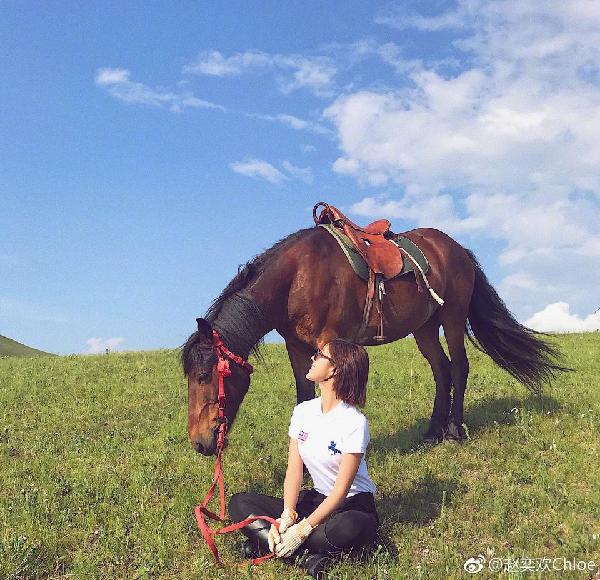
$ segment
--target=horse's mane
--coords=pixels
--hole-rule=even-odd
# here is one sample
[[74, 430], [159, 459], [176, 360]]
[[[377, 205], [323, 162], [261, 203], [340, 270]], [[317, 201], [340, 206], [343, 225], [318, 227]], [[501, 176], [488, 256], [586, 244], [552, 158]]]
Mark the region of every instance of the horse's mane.
[[[209, 307], [204, 318], [213, 325], [217, 323], [217, 327], [229, 329], [226, 333], [238, 340], [255, 335], [260, 332], [264, 325], [265, 316], [258, 307], [243, 291], [250, 283], [258, 278], [272, 260], [278, 256], [288, 245], [293, 243], [313, 228], [308, 228], [297, 231], [280, 240], [271, 247], [238, 267], [238, 272]], [[262, 339], [251, 346], [251, 352], [259, 358]]]

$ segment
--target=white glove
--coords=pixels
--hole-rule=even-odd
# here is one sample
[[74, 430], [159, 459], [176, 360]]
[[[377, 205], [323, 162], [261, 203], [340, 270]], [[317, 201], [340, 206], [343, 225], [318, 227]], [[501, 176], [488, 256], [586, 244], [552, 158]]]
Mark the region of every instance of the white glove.
[[275, 553], [277, 557], [286, 557], [292, 555], [308, 537], [314, 529], [306, 518], [288, 528], [285, 532], [281, 534], [281, 542], [275, 547]]
[[285, 508], [281, 515], [277, 520], [279, 523], [279, 532], [276, 527], [272, 523], [268, 536], [269, 549], [273, 552], [275, 551], [275, 547], [281, 540], [280, 534], [287, 530], [297, 519], [298, 515], [296, 511], [290, 508]]

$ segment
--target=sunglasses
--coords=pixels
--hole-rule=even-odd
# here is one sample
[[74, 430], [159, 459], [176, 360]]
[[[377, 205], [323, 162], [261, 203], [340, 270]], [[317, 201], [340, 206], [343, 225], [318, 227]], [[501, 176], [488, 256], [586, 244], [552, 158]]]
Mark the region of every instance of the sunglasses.
[[317, 349], [313, 355], [311, 357], [313, 361], [317, 361], [319, 358], [323, 358], [335, 365], [335, 363], [333, 359], [326, 355], [320, 350], [322, 349]]

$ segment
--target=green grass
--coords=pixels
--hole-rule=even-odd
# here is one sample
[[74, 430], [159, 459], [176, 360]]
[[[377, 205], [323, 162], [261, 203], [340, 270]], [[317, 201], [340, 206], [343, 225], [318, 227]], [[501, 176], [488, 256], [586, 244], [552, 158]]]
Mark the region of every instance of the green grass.
[[[158, 352], [0, 360], [0, 578], [185, 578], [213, 579], [258, 578], [304, 578], [300, 570], [274, 560], [251, 570], [238, 567], [241, 533], [216, 539], [226, 566], [217, 568], [196, 527], [192, 508], [206, 493], [212, 478], [214, 460], [196, 455], [186, 438], [186, 388], [175, 350]], [[469, 350], [471, 368], [465, 418], [470, 438], [465, 444], [418, 445], [431, 411], [433, 388], [430, 370], [411, 340], [370, 349], [371, 369], [367, 413], [372, 437], [367, 459], [371, 475], [378, 486], [377, 503], [383, 524], [376, 553], [362, 562], [345, 558], [331, 574], [331, 578], [464, 578], [463, 563], [470, 556], [545, 557], [600, 561], [600, 490], [598, 482], [600, 419], [600, 335], [566, 335], [556, 340], [565, 353], [565, 363], [578, 371], [561, 376], [538, 400], [480, 353]], [[282, 345], [267, 345], [233, 430], [225, 457], [227, 495], [244, 489], [280, 495], [286, 463], [287, 427], [295, 396], [292, 374]], [[589, 573], [555, 573], [556, 578], [589, 578]], [[523, 578], [522, 572], [501, 577]], [[501, 576], [483, 573], [473, 577]]]
[[0, 335], [0, 358], [13, 356], [20, 357], [47, 356], [50, 354], [45, 352], [32, 348], [6, 337]]

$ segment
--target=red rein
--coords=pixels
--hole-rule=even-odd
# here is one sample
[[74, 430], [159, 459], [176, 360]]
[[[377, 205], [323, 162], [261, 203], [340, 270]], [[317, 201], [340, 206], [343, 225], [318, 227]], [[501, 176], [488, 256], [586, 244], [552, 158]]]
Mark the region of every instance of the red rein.
[[[217, 564], [222, 564], [214, 541], [213, 536], [235, 531], [258, 519], [265, 519], [278, 527], [276, 520], [268, 516], [255, 516], [216, 530], [210, 528], [205, 519], [207, 517], [221, 522], [225, 521], [225, 501], [224, 478], [222, 466], [222, 455], [227, 427], [227, 423], [225, 415], [225, 398], [224, 379], [232, 374], [229, 364], [230, 359], [249, 372], [253, 372], [252, 365], [227, 349], [217, 331], [213, 330], [213, 344], [218, 356], [217, 368], [219, 377], [218, 390], [218, 419], [220, 423], [217, 444], [217, 454], [213, 482], [203, 502], [194, 509], [198, 526], [212, 553]], [[217, 485], [219, 486], [220, 502], [220, 515], [215, 514], [207, 508]], [[257, 564], [272, 557], [273, 553], [251, 560], [251, 564]]]

